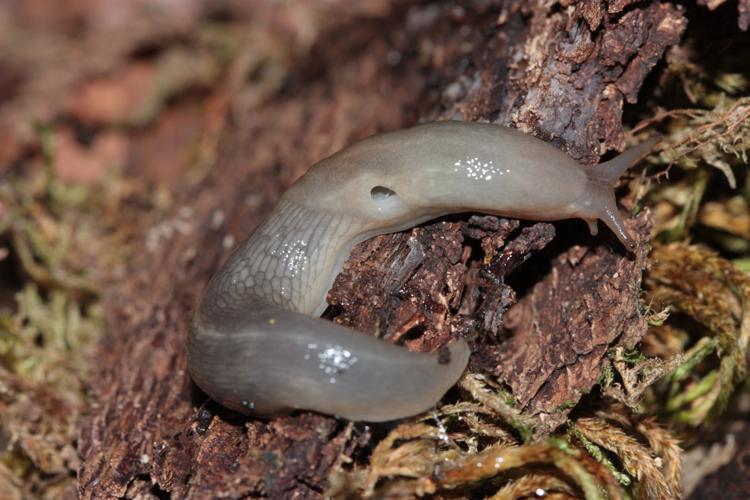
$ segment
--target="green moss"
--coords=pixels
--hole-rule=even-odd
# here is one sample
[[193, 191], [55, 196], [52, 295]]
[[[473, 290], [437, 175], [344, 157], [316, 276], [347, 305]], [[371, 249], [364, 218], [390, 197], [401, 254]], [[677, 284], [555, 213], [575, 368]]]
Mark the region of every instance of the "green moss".
[[123, 213], [112, 212], [110, 208], [120, 197], [118, 174], [107, 178], [100, 186], [67, 185], [54, 176], [55, 137], [51, 127], [38, 124], [37, 129], [41, 146], [42, 169], [30, 171], [27, 177], [0, 181], [0, 202], [5, 210], [0, 223], [0, 236], [8, 246], [8, 257], [18, 261], [21, 284], [13, 297], [0, 312], [0, 383], [4, 387], [0, 412], [0, 439], [9, 444], [0, 451], [0, 467], [13, 474], [23, 495], [33, 494], [40, 498], [60, 498], [65, 487], [74, 488], [75, 470], [70, 458], [79, 419], [87, 405], [84, 381], [91, 379], [97, 358], [95, 352], [104, 328], [103, 314], [99, 304], [100, 288], [111, 270], [123, 265], [130, 248], [125, 242], [128, 233], [122, 230]]

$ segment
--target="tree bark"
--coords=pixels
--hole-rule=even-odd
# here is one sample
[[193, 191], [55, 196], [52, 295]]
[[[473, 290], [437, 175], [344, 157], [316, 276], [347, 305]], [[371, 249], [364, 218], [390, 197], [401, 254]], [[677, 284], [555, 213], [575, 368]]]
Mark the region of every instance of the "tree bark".
[[[132, 261], [127, 278], [105, 297], [109, 333], [101, 353], [102, 372], [91, 384], [92, 409], [80, 432], [79, 494], [84, 498], [172, 495], [177, 498], [265, 496], [273, 498], [317, 498], [326, 489], [328, 472], [342, 454], [365, 453], [369, 433], [356, 435], [344, 421], [308, 413], [262, 421], [245, 418], [212, 403], [192, 384], [185, 368], [185, 329], [204, 284], [230, 252], [231, 243], [244, 239], [271, 209], [279, 195], [314, 162], [364, 136], [433, 119], [487, 120], [520, 128], [558, 146], [582, 162], [595, 163], [604, 150], [624, 148], [622, 105], [635, 102], [646, 76], [685, 29], [685, 20], [675, 4], [620, 0], [474, 2], [471, 7], [403, 2], [367, 2], [381, 6], [328, 25], [318, 36], [309, 56], [295, 64], [284, 90], [247, 115], [236, 117], [222, 138], [217, 163], [196, 191], [182, 193], [176, 217], [191, 228], [148, 248]], [[632, 347], [645, 332], [637, 298], [649, 234], [648, 212], [628, 221], [628, 229], [639, 238], [636, 254], [627, 254], [607, 230], [594, 239], [579, 221], [534, 224], [493, 217], [453, 217], [398, 234], [382, 236], [358, 245], [330, 293], [328, 317], [419, 350], [430, 350], [454, 337], [467, 335], [475, 349], [470, 369], [493, 374], [510, 386], [524, 413], [551, 416], [536, 432], [543, 437], [564, 421], [568, 409], [595, 385], [607, 352], [616, 346]]]

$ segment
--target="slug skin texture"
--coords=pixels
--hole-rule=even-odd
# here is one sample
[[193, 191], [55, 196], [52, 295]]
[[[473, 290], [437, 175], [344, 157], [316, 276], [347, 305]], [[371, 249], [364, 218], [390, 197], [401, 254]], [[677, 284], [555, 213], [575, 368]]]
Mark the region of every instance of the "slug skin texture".
[[476, 212], [532, 220], [584, 219], [595, 235], [598, 219], [605, 223], [629, 251], [635, 248], [616, 205], [613, 186], [622, 173], [648, 153], [660, 139], [649, 140], [607, 162], [594, 166], [583, 166], [553, 146], [522, 132], [497, 125], [449, 121], [427, 124], [367, 138], [315, 164], [282, 197], [272, 213], [233, 254], [211, 280], [190, 324], [187, 346], [189, 371], [197, 385], [217, 402], [247, 415], [268, 416], [299, 410], [310, 410], [354, 420], [377, 422], [407, 417], [430, 409], [461, 376], [471, 354], [466, 341], [459, 340], [432, 354], [414, 353], [403, 348], [319, 318], [326, 306], [325, 296], [354, 245], [378, 234], [400, 231], [449, 213]]

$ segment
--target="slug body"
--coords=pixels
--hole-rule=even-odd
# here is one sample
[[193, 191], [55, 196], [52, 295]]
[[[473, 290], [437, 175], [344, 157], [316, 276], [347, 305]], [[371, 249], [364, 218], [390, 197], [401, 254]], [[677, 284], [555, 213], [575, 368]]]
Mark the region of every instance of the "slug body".
[[621, 173], [647, 153], [656, 141], [644, 143], [598, 166], [584, 167], [551, 145], [518, 131], [496, 125], [458, 122], [438, 122], [367, 138], [317, 163], [285, 193], [266, 221], [239, 247], [210, 282], [195, 313], [188, 335], [188, 368], [197, 385], [219, 403], [245, 414], [265, 416], [301, 409], [336, 415], [352, 420], [383, 421], [414, 415], [432, 407], [462, 374], [468, 361], [469, 347], [460, 340], [433, 354], [416, 353], [316, 317], [326, 309], [325, 296], [354, 245], [376, 235], [399, 231], [448, 213], [479, 212], [534, 220], [585, 219], [595, 235], [597, 220], [604, 221], [628, 249], [634, 248], [616, 206], [612, 185]]

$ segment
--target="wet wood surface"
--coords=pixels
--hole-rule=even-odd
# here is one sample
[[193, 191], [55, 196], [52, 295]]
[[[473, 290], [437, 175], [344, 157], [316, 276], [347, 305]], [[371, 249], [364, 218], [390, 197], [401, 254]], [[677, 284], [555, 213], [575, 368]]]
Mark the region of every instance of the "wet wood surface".
[[[126, 278], [105, 297], [109, 333], [101, 353], [101, 371], [91, 385], [92, 408], [79, 437], [79, 492], [82, 498], [120, 497], [233, 498], [262, 495], [274, 498], [318, 498], [327, 488], [327, 473], [342, 455], [365, 455], [379, 433], [355, 432], [344, 422], [322, 415], [302, 414], [263, 421], [244, 418], [211, 402], [191, 382], [185, 368], [185, 326], [204, 285], [236, 243], [245, 238], [272, 208], [279, 195], [314, 162], [364, 136], [433, 119], [488, 120], [516, 127], [551, 142], [583, 162], [594, 163], [606, 149], [623, 149], [622, 108], [635, 100], [647, 74], [685, 29], [685, 19], [673, 3], [593, 1], [561, 3], [552, 8], [542, 1], [475, 2], [472, 7], [404, 2], [364, 2], [361, 10], [321, 29], [307, 56], [295, 62], [284, 87], [251, 113], [236, 115], [224, 129], [216, 162], [202, 183], [180, 194], [176, 217], [190, 228], [143, 250], [131, 263]], [[430, 350], [454, 337], [467, 337], [475, 350], [470, 369], [493, 374], [509, 385], [525, 413], [550, 415], [549, 425], [537, 431], [543, 436], [564, 421], [566, 410], [595, 385], [608, 351], [617, 346], [632, 347], [644, 332], [638, 301], [640, 274], [644, 267], [649, 218], [645, 212], [627, 223], [641, 245], [629, 255], [606, 229], [592, 238], [582, 222], [534, 223], [468, 215], [447, 218], [401, 233], [379, 237], [357, 246], [329, 294], [329, 318], [419, 350]]]

